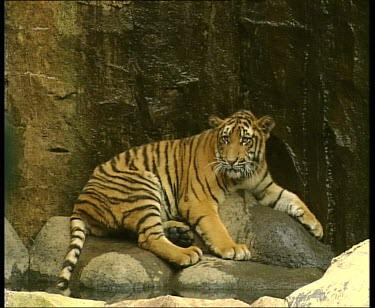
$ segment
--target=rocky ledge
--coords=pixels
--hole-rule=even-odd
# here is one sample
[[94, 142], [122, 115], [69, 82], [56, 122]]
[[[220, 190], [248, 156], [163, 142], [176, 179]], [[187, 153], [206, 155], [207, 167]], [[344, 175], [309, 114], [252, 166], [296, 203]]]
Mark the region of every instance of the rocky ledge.
[[[248, 245], [252, 253], [252, 261], [235, 261], [223, 260], [210, 254], [197, 236], [194, 243], [201, 247], [205, 253], [203, 259], [196, 265], [183, 269], [174, 267], [147, 251], [138, 248], [134, 240], [122, 238], [106, 238], [88, 237], [79, 261], [72, 275], [71, 286], [73, 297], [105, 301], [109, 304], [126, 300], [133, 300], [172, 295], [177, 295], [186, 298], [203, 298], [209, 300], [236, 298], [250, 303], [263, 296], [271, 296], [281, 298], [306, 285], [321, 278], [334, 256], [330, 248], [314, 238], [297, 222], [287, 215], [262, 206], [245, 204], [239, 196], [232, 196], [220, 207], [220, 214], [234, 240]], [[12, 231], [6, 232], [6, 288], [18, 291], [55, 291], [46, 287], [55, 285], [69, 242], [69, 217], [56, 216], [49, 219], [37, 236], [29, 252], [25, 249], [10, 225], [5, 225]]]
[[369, 240], [365, 240], [332, 260], [331, 265], [325, 273], [323, 277], [293, 292], [285, 298], [277, 298], [266, 296], [261, 297], [251, 304], [231, 298], [213, 300], [173, 296], [169, 295], [156, 297], [148, 299], [127, 300], [109, 304], [103, 301], [95, 301], [70, 298], [55, 294], [51, 294], [44, 292], [20, 292], [5, 290], [5, 305], [8, 307], [20, 307], [24, 306], [41, 307], [56, 307], [60, 306], [69, 307], [189, 307], [300, 307], [369, 307]]

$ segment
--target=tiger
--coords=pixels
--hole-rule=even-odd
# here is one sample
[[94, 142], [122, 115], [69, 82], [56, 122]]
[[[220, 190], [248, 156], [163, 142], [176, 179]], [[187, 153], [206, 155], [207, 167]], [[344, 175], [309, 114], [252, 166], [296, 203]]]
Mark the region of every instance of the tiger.
[[228, 194], [242, 189], [253, 195], [260, 204], [286, 213], [295, 218], [307, 228], [316, 238], [321, 239], [323, 235], [323, 227], [314, 215], [297, 195], [281, 187], [273, 181], [266, 162], [266, 143], [275, 124], [273, 118], [267, 115], [257, 119], [251, 111], [241, 110], [224, 119], [211, 115], [208, 119], [210, 128], [199, 134], [181, 139], [159, 141], [131, 148], [115, 156], [108, 161], [97, 166], [75, 202], [70, 219], [71, 236], [69, 246], [59, 277], [57, 285], [61, 294], [70, 295], [69, 282], [72, 271], [78, 260], [88, 235], [107, 236], [119, 231], [136, 235], [139, 247], [153, 253], [162, 259], [182, 267], [194, 265], [202, 259], [202, 250], [196, 246], [177, 245], [167, 237], [169, 228], [189, 228], [198, 234], [213, 254], [224, 259], [235, 260], [250, 260], [251, 256], [250, 250], [245, 244], [235, 243], [220, 218], [218, 212], [218, 207]]

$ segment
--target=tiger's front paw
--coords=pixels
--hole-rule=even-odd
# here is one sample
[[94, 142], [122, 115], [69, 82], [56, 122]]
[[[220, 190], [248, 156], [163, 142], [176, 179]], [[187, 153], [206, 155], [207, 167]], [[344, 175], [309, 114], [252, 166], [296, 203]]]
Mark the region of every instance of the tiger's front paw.
[[323, 228], [319, 221], [318, 220], [314, 220], [316, 221], [308, 226], [309, 230], [309, 232], [315, 236], [316, 238], [321, 239], [323, 236]]
[[301, 223], [307, 227], [308, 231], [318, 239], [321, 239], [323, 236], [323, 228], [321, 224], [312, 213], [302, 211], [302, 214], [299, 216], [297, 216]]
[[248, 260], [251, 258], [251, 254], [247, 246], [243, 244], [234, 244], [229, 246], [221, 248], [214, 248], [214, 252], [218, 255], [224, 259], [237, 260]]
[[179, 253], [171, 259], [169, 260], [173, 263], [182, 267], [185, 267], [193, 265], [200, 261], [200, 260], [203, 255], [203, 254], [200, 248], [195, 246], [191, 246], [187, 248], [180, 248]]

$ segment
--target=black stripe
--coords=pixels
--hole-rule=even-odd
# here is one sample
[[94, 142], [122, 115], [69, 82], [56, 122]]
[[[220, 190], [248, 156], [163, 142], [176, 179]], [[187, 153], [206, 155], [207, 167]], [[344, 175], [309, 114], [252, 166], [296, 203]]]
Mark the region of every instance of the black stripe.
[[72, 271], [72, 269], [75, 265], [75, 263], [73, 263], [73, 262], [69, 260], [66, 260], [63, 262], [62, 269], [69, 267], [71, 267], [70, 271]]
[[[179, 185], [180, 190], [181, 188], [181, 193], [179, 196], [178, 202], [184, 196], [186, 189], [186, 183], [183, 183], [184, 177], [184, 175], [186, 172], [184, 168], [186, 164], [185, 163], [186, 156], [185, 145], [185, 141], [180, 141], [180, 153], [181, 151], [179, 162], [180, 160], [180, 176], [181, 174]], [[186, 194], [185, 197], [186, 199]]]
[[[190, 168], [192, 161], [192, 148], [194, 143], [194, 139], [195, 138], [191, 137], [187, 139], [186, 146], [189, 146], [189, 154], [188, 159], [189, 157], [189, 163], [187, 167], [187, 178], [186, 185], [188, 186], [187, 189], [192, 188], [192, 187], [193, 186], [189, 185], [190, 172]], [[189, 193], [188, 189], [187, 191], [187, 195]], [[195, 191], [194, 194], [196, 195]], [[199, 200], [198, 197], [197, 199]]]
[[85, 230], [80, 228], [81, 227], [75, 227], [71, 229], [71, 234], [72, 234], [77, 231], [80, 231], [84, 233], [85, 235]]
[[174, 143], [173, 152], [174, 165], [175, 173], [175, 183], [173, 186], [174, 193], [175, 203], [177, 203], [179, 198], [179, 176], [177, 158], [177, 145], [178, 144]]
[[258, 187], [265, 179], [269, 173], [268, 169], [265, 169], [265, 172], [262, 178], [253, 189], [255, 191]]
[[137, 152], [138, 148], [136, 147], [134, 147], [129, 150], [130, 158], [128, 165], [129, 169], [132, 170], [136, 170], [136, 168], [134, 164], [135, 159], [137, 159]]
[[155, 235], [159, 235], [158, 237], [153, 240], [156, 240], [160, 238], [160, 237], [164, 235], [164, 233], [160, 231], [158, 232], [154, 232], [150, 233], [144, 241], [140, 242], [139, 241], [139, 245], [141, 245], [147, 242], [148, 242], [150, 236]]
[[196, 176], [197, 181], [201, 187], [202, 190], [205, 195], [207, 195], [207, 193], [204, 186], [199, 177], [200, 172], [202, 171], [198, 170], [197, 165], [196, 153], [200, 143], [202, 139], [200, 138], [204, 135], [202, 134], [201, 134], [198, 139], [197, 144], [194, 151], [194, 163], [193, 165], [195, 173], [195, 178]]
[[161, 226], [162, 228], [162, 223], [160, 222], [158, 222], [153, 225], [147, 227], [143, 229], [142, 230], [142, 231], [137, 234], [140, 235], [144, 233], [148, 230], [157, 226]]
[[[226, 193], [228, 193], [228, 192], [227, 188], [222, 186], [220, 183], [219, 179], [216, 177], [215, 178], [219, 188]], [[223, 183], [224, 185], [226, 184], [224, 183]]]
[[261, 194], [267, 190], [274, 182], [271, 180], [263, 189], [258, 192], [260, 194]]
[[130, 151], [128, 150], [129, 151], [125, 151], [124, 154], [124, 163], [127, 167], [129, 165], [130, 155]]
[[206, 178], [205, 179], [206, 185], [210, 194], [212, 198], [212, 200], [213, 198], [218, 205], [219, 203], [219, 202], [215, 195], [213, 194], [209, 185]]
[[157, 161], [157, 166], [160, 166], [160, 142], [158, 142], [157, 141], [156, 146], [154, 153], [156, 155], [154, 155]]
[[76, 238], [82, 240], [80, 241], [84, 241], [86, 239], [78, 235], [71, 235], [71, 239], [72, 239]]
[[186, 219], [189, 223], [190, 221], [189, 222], [190, 218], [190, 216], [189, 218], [190, 214], [190, 209], [188, 209], [186, 213]]
[[156, 148], [154, 149], [153, 147], [152, 158], [153, 168], [152, 172], [156, 175], [159, 180], [160, 178], [158, 171], [159, 163], [159, 161], [157, 165], [155, 161], [155, 156], [160, 156], [158, 155], [159, 147], [159, 143], [156, 143]]
[[61, 290], [62, 290], [66, 289], [69, 282], [69, 280], [63, 277], [59, 277], [58, 280], [58, 284], [63, 283], [63, 286], [56, 286]]
[[80, 253], [82, 249], [82, 248], [76, 244], [70, 244], [68, 248], [68, 252], [74, 249], [78, 249]]
[[137, 233], [138, 233], [141, 226], [148, 218], [155, 217], [159, 217], [160, 219], [160, 214], [152, 213], [148, 213], [139, 220], [136, 226], [136, 229]]
[[274, 203], [269, 207], [274, 208], [275, 208], [276, 205], [279, 200], [280, 200], [281, 196], [285, 189], [282, 189], [278, 197]]
[[147, 146], [143, 146], [142, 153], [144, 164], [146, 170], [149, 171], [148, 155], [147, 154]]
[[198, 218], [192, 225], [191, 223], [191, 227], [195, 229], [203, 218], [207, 216], [205, 215], [203, 215], [199, 217]]
[[[168, 186], [168, 187], [172, 194], [173, 195], [172, 187], [171, 178], [169, 170], [169, 143], [167, 140], [165, 143], [164, 155], [165, 155], [164, 161], [165, 159], [165, 173], [167, 178]], [[169, 199], [169, 196], [166, 190], [166, 188], [164, 188], [164, 194], [165, 194], [168, 211], [166, 212], [171, 213], [171, 203]]]
[[160, 211], [158, 207], [154, 205], [144, 205], [146, 206], [142, 206], [131, 209], [124, 212], [122, 219], [122, 225], [124, 225], [124, 220], [133, 213], [135, 212], [149, 209], [150, 210], [154, 210], [158, 211], [160, 217]]
[[198, 201], [200, 201], [200, 199], [197, 194], [193, 186], [194, 185], [189, 185], [190, 188], [192, 192]]
[[253, 136], [254, 142], [254, 153], [253, 151], [254, 155], [254, 159], [252, 159], [256, 162], [258, 162], [257, 153], [258, 152], [259, 138], [258, 136], [254, 134]]

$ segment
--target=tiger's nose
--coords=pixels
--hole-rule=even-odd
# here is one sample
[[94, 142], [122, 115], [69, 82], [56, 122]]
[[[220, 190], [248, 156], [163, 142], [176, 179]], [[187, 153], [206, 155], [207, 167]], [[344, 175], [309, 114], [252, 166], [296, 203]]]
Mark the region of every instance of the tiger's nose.
[[237, 158], [232, 158], [234, 159], [227, 158], [228, 165], [229, 163], [232, 167], [237, 161]]

